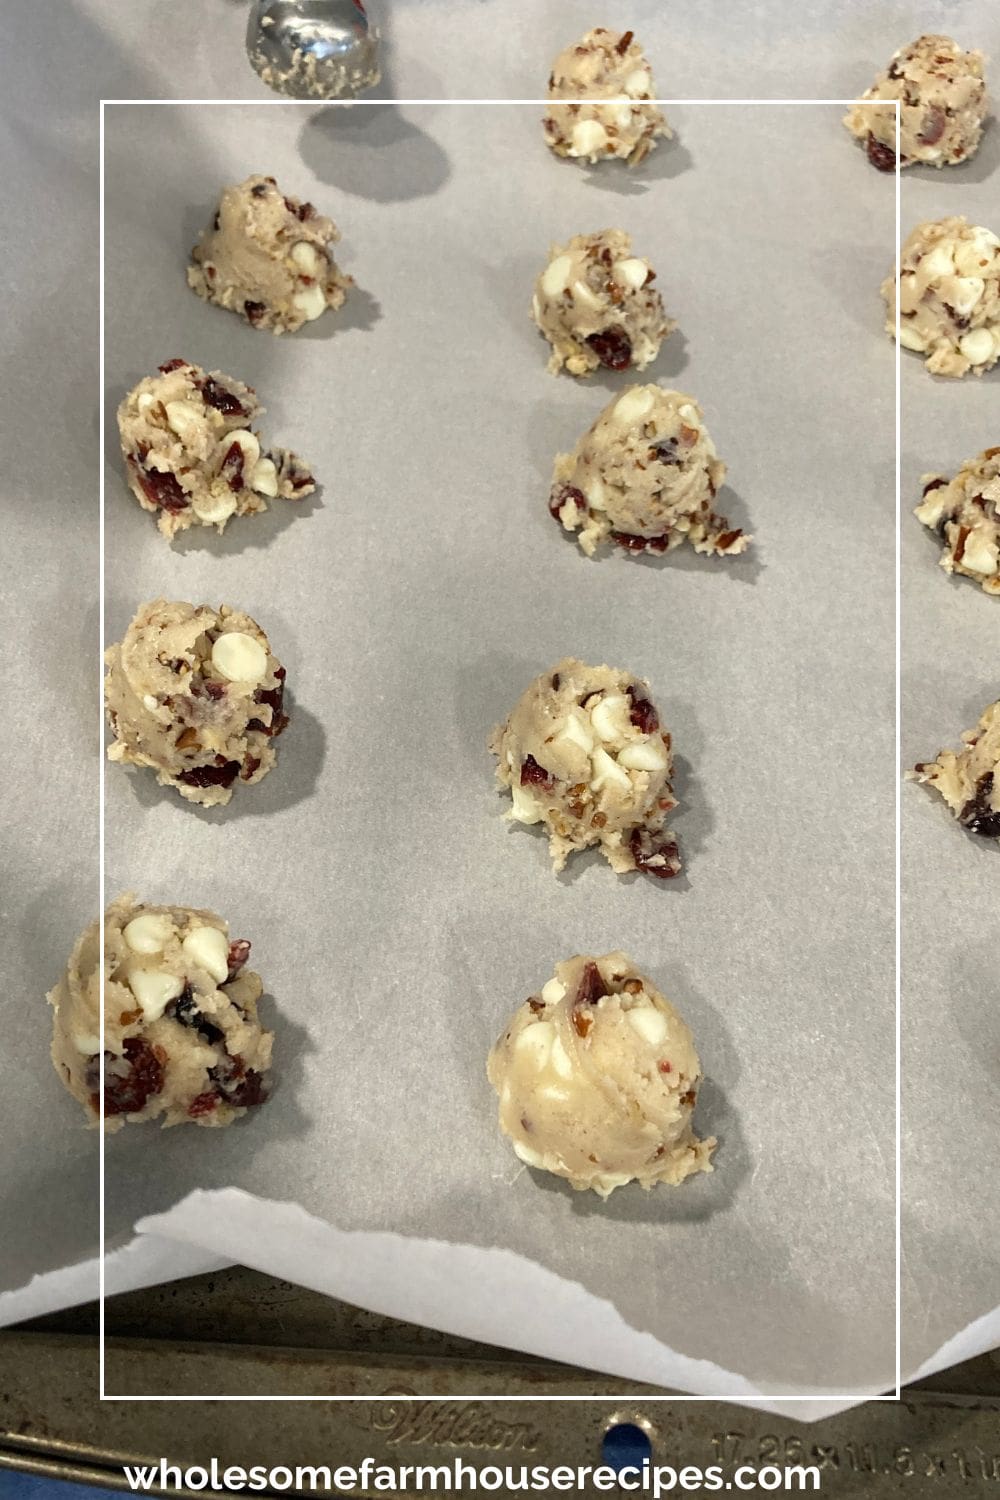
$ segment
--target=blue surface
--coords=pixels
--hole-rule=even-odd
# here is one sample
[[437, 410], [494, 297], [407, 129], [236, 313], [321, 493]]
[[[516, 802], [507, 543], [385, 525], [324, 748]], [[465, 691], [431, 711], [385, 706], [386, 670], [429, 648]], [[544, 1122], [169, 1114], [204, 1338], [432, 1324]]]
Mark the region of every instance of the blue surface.
[[16, 1472], [0, 1467], [0, 1497], [4, 1500], [122, 1500], [122, 1492], [55, 1480], [46, 1477]]
[[651, 1441], [647, 1433], [634, 1423], [618, 1423], [605, 1433], [602, 1443], [602, 1461], [617, 1472], [627, 1467], [641, 1468], [643, 1462], [650, 1459], [652, 1451]]

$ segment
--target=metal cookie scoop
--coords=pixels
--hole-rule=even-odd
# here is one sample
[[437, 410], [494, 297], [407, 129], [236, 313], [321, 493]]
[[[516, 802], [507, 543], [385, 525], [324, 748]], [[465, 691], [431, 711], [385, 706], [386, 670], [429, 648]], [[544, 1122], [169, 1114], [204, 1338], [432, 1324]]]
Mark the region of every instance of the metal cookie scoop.
[[252, 0], [246, 42], [250, 64], [266, 84], [276, 92], [292, 98], [345, 98], [375, 86], [380, 81], [377, 29], [370, 26], [361, 0]]

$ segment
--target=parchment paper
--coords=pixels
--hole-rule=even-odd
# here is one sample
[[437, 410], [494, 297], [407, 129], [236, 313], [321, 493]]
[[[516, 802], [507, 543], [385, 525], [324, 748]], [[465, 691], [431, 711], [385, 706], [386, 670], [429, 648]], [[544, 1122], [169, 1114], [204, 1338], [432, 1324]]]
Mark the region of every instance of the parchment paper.
[[[283, 1088], [253, 1128], [199, 1138], [198, 1172], [180, 1135], [155, 1140], [159, 1178], [121, 1191], [124, 1174], [148, 1174], [149, 1146], [125, 1139], [117, 1168], [109, 1155], [111, 1244], [127, 1242], [134, 1216], [165, 1208], [189, 1188], [233, 1183], [261, 1197], [294, 1198], [343, 1229], [441, 1235], [438, 1243], [357, 1240], [240, 1194], [194, 1199], [148, 1222], [161, 1233], [108, 1260], [109, 1290], [237, 1258], [408, 1316], [663, 1383], [746, 1399], [775, 1390], [863, 1391], [891, 1382], [891, 692], [891, 347], [879, 339], [876, 287], [891, 257], [891, 195], [840, 138], [834, 113], [671, 110], [682, 140], [650, 165], [649, 191], [617, 195], [539, 152], [534, 110], [463, 116], [441, 106], [331, 125], [287, 112], [121, 112], [117, 177], [109, 167], [109, 386], [111, 394], [177, 349], [258, 383], [276, 440], [297, 443], [328, 479], [321, 505], [284, 526], [250, 523], [217, 549], [169, 555], [113, 474], [109, 482], [109, 622], [114, 635], [147, 592], [238, 598], [268, 625], [288, 662], [298, 707], [280, 771], [223, 824], [109, 778], [109, 885], [217, 904], [252, 936], [282, 1024]], [[552, 533], [542, 504], [549, 464], [609, 396], [546, 378], [543, 349], [522, 313], [528, 283], [550, 237], [621, 221], [653, 257], [687, 343], [671, 340], [655, 373], [701, 398], [740, 497], [731, 510], [756, 528], [762, 565], [588, 563]], [[513, 1171], [478, 1067], [506, 1012], [572, 948], [625, 942], [693, 1021], [708, 1074], [701, 1123], [722, 1136], [717, 1174], [682, 1194], [594, 1207]], [[549, 877], [539, 840], [503, 829], [480, 741], [530, 676], [566, 648], [635, 666], [658, 685], [688, 770], [681, 782], [688, 889], [622, 885], [596, 864], [562, 887]], [[353, 298], [346, 333], [270, 344], [183, 290], [182, 257], [222, 178], [255, 167], [262, 149], [276, 174], [332, 212], [345, 230], [344, 261], [381, 306]], [[913, 1110], [905, 1128], [915, 1231], [907, 1243], [904, 1372], [995, 1343], [996, 1267], [975, 1186], [982, 1167], [942, 1169], [932, 1090], [963, 1086], [953, 1041], [934, 1024], [935, 1060], [917, 1048], [955, 984], [943, 955], [933, 996], [924, 953], [912, 968]], [[5, 1082], [16, 1128], [8, 1287], [54, 1272], [0, 1305], [7, 1320], [83, 1296], [87, 1275], [56, 1270], [93, 1252], [92, 1141], [73, 1134], [69, 1100], [36, 1107], [45, 1043], [24, 1007], [14, 1017], [20, 1065]], [[64, 776], [23, 839], [40, 872], [12, 899], [19, 954], [39, 994], [87, 917], [83, 766], [75, 797]], [[808, 21], [779, 48], [759, 39], [712, 53], [718, 84], [679, 92], [745, 92], [747, 65], [765, 92], [837, 92], [901, 39], [892, 17], [861, 6], [842, 11], [842, 40]], [[92, 435], [66, 415], [40, 461], [61, 525], [24, 537], [24, 553], [61, 570], [35, 573], [79, 685], [84, 613], [82, 466]], [[184, 57], [184, 90], [169, 88], [169, 49], [143, 49], [149, 78], [101, 92], [209, 94], [239, 6], [222, 6]], [[476, 33], [501, 83], [525, 78], [527, 8], [508, 6], [509, 33], [480, 5], [454, 16], [445, 62]], [[451, 1239], [518, 1247], [614, 1304], [612, 1327], [569, 1281], [517, 1264], [523, 1329], [492, 1251], [461, 1296], [453, 1274], [468, 1254]], [[30, 268], [59, 267], [63, 314], [79, 328], [80, 260], [41, 238]], [[923, 792], [905, 794], [942, 838], [935, 867], [952, 890], [969, 854]], [[97, 729], [88, 679], [68, 712], [65, 673], [51, 698], [74, 743]], [[954, 738], [977, 690], [929, 724], [908, 760]], [[989, 1078], [973, 1065], [963, 1117], [987, 1121]], [[927, 594], [954, 597], [913, 521]], [[183, 6], [149, 7], [154, 34], [180, 36]], [[564, 41], [566, 8], [531, 6], [555, 44]], [[31, 160], [48, 168], [73, 134], [51, 129]], [[399, 6], [398, 28], [432, 25], [440, 6]], [[419, 93], [414, 28], [396, 92]], [[377, 1246], [387, 1247], [392, 1274], [357, 1285]], [[81, 225], [88, 203], [78, 171], [63, 173]], [[984, 957], [965, 982], [968, 1015], [988, 973]], [[44, 888], [58, 846], [66, 889]], [[717, 11], [704, 5], [676, 59]], [[964, 179], [973, 195], [996, 142]], [[911, 941], [936, 942], [934, 924], [916, 921]], [[123, 25], [125, 11], [112, 0], [103, 24]]]

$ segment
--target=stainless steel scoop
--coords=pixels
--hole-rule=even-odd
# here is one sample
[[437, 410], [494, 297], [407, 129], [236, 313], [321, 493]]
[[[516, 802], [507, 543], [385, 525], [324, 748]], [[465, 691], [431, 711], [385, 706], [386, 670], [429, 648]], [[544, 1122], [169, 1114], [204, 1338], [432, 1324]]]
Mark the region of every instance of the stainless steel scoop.
[[292, 98], [338, 99], [353, 96], [379, 83], [378, 30], [369, 24], [362, 0], [252, 0], [246, 42], [250, 64], [266, 84], [276, 92]]

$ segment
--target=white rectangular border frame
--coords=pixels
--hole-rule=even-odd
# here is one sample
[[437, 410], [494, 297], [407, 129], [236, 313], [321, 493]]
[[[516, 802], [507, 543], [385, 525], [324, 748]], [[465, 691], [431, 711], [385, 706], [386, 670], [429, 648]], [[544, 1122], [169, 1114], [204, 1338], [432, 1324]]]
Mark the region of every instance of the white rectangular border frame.
[[[900, 1401], [901, 1382], [900, 1315], [901, 1243], [901, 1109], [900, 1076], [901, 1006], [901, 798], [900, 775], [901, 737], [901, 518], [900, 287], [901, 170], [895, 167], [895, 235], [894, 260], [897, 265], [897, 326], [895, 330], [895, 590], [895, 892], [895, 1212], [895, 1390], [867, 1401]], [[105, 631], [105, 110], [117, 104], [173, 108], [179, 105], [248, 105], [315, 108], [323, 102], [312, 99], [101, 99], [100, 104], [100, 279], [99, 312], [100, 381], [99, 568], [100, 607], [97, 619], [97, 670], [99, 677], [97, 728], [103, 746], [103, 646]], [[105, 1133], [100, 1130], [99, 1205], [99, 1401], [384, 1401], [399, 1401], [400, 1397], [350, 1397], [273, 1395], [266, 1397], [215, 1395], [109, 1395], [105, 1387]], [[659, 105], [746, 105], [750, 107], [798, 107], [802, 105], [837, 105], [843, 109], [862, 102], [857, 99], [654, 99]], [[389, 104], [399, 109], [411, 105], [548, 105], [547, 99], [355, 99], [354, 108]], [[99, 775], [99, 906], [100, 950], [103, 954], [103, 913], [105, 909], [105, 756], [101, 752]], [[461, 1397], [411, 1397], [402, 1400], [439, 1401], [619, 1401], [616, 1395], [546, 1397], [539, 1395], [477, 1397], [471, 1392]], [[768, 1392], [767, 1401], [843, 1401], [856, 1405], [856, 1394], [784, 1395]], [[105, 975], [100, 968], [100, 1111], [103, 1119], [103, 1003], [105, 999]], [[644, 1401], [720, 1401], [720, 1397], [664, 1394]], [[900, 104], [896, 101], [876, 101], [876, 105], [892, 105], [897, 135], [897, 164], [900, 156]], [[571, 99], [563, 104], [587, 104]]]

